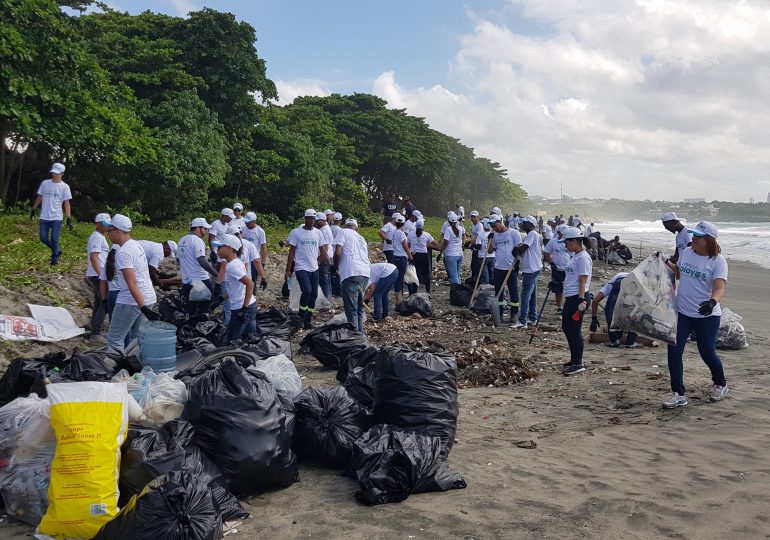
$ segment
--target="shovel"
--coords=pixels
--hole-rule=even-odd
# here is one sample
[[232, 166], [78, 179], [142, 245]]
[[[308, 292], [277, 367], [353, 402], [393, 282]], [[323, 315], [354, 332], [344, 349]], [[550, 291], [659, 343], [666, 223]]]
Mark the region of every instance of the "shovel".
[[493, 322], [496, 327], [500, 325], [501, 323], [502, 314], [500, 312], [499, 299], [503, 294], [507, 285], [510, 276], [513, 270], [516, 266], [516, 262], [515, 259], [510, 269], [508, 270], [499, 292], [494, 299], [489, 301], [489, 308], [492, 315]]
[[482, 271], [485, 271], [485, 261], [487, 257], [488, 251], [491, 244], [491, 239], [488, 243], [483, 257], [481, 266], [479, 270], [473, 292], [469, 303], [469, 307], [473, 306], [473, 303], [479, 287]]
[[537, 330], [543, 312], [551, 292], [550, 282], [547, 291], [547, 292], [539, 312], [529, 340], [529, 344], [531, 344]]

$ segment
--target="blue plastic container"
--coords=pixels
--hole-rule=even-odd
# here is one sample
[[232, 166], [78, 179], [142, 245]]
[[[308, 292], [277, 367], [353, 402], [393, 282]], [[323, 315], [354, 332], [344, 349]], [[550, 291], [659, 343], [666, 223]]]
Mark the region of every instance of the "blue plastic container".
[[143, 365], [151, 367], [155, 373], [176, 371], [176, 327], [172, 324], [161, 321], [148, 321], [141, 326], [138, 338], [140, 353], [140, 358]]

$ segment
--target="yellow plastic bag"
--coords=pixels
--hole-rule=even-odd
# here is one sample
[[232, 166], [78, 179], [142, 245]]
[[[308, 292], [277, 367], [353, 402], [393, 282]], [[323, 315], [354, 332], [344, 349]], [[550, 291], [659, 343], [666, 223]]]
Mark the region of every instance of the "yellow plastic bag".
[[56, 435], [56, 452], [52, 463], [49, 490], [49, 507], [39, 526], [39, 532], [57, 537], [91, 538], [118, 513], [118, 481], [121, 455], [120, 448], [124, 440], [128, 422], [127, 403], [127, 392], [125, 383], [78, 382], [48, 385], [51, 424]]

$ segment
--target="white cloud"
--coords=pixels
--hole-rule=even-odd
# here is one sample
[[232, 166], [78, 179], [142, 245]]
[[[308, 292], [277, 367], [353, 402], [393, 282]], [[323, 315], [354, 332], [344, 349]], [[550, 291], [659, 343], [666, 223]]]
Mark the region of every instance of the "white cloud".
[[171, 3], [179, 16], [186, 17], [189, 12], [201, 9], [192, 2], [193, 1], [187, 0], [170, 0]]
[[760, 0], [510, 0], [534, 27], [547, 29], [539, 35], [523, 34], [489, 20], [476, 19], [474, 31], [463, 37], [449, 71], [457, 92], [441, 86], [406, 88], [399, 84], [395, 72], [385, 72], [376, 79], [372, 90], [394, 106], [426, 119], [435, 128], [460, 139], [480, 154], [500, 162], [531, 193], [557, 196], [561, 179], [568, 194], [607, 197], [680, 199], [686, 196], [739, 200], [763, 197], [770, 174], [770, 112], [764, 103], [770, 91], [770, 5]]
[[275, 102], [279, 105], [286, 105], [292, 103], [296, 97], [305, 96], [327, 96], [331, 94], [329, 87], [322, 81], [301, 79], [289, 81], [283, 80], [275, 80], [279, 99]]

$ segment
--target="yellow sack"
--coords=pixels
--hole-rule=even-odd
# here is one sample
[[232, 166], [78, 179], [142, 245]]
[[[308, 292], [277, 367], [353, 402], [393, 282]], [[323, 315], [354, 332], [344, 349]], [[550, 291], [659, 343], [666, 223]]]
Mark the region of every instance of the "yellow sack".
[[49, 491], [49, 507], [39, 526], [39, 532], [58, 537], [91, 538], [118, 513], [118, 482], [121, 456], [120, 447], [124, 440], [128, 421], [126, 383], [77, 382], [71, 383], [50, 384], [46, 388], [49, 396], [51, 424], [56, 435], [56, 450], [51, 467]]

